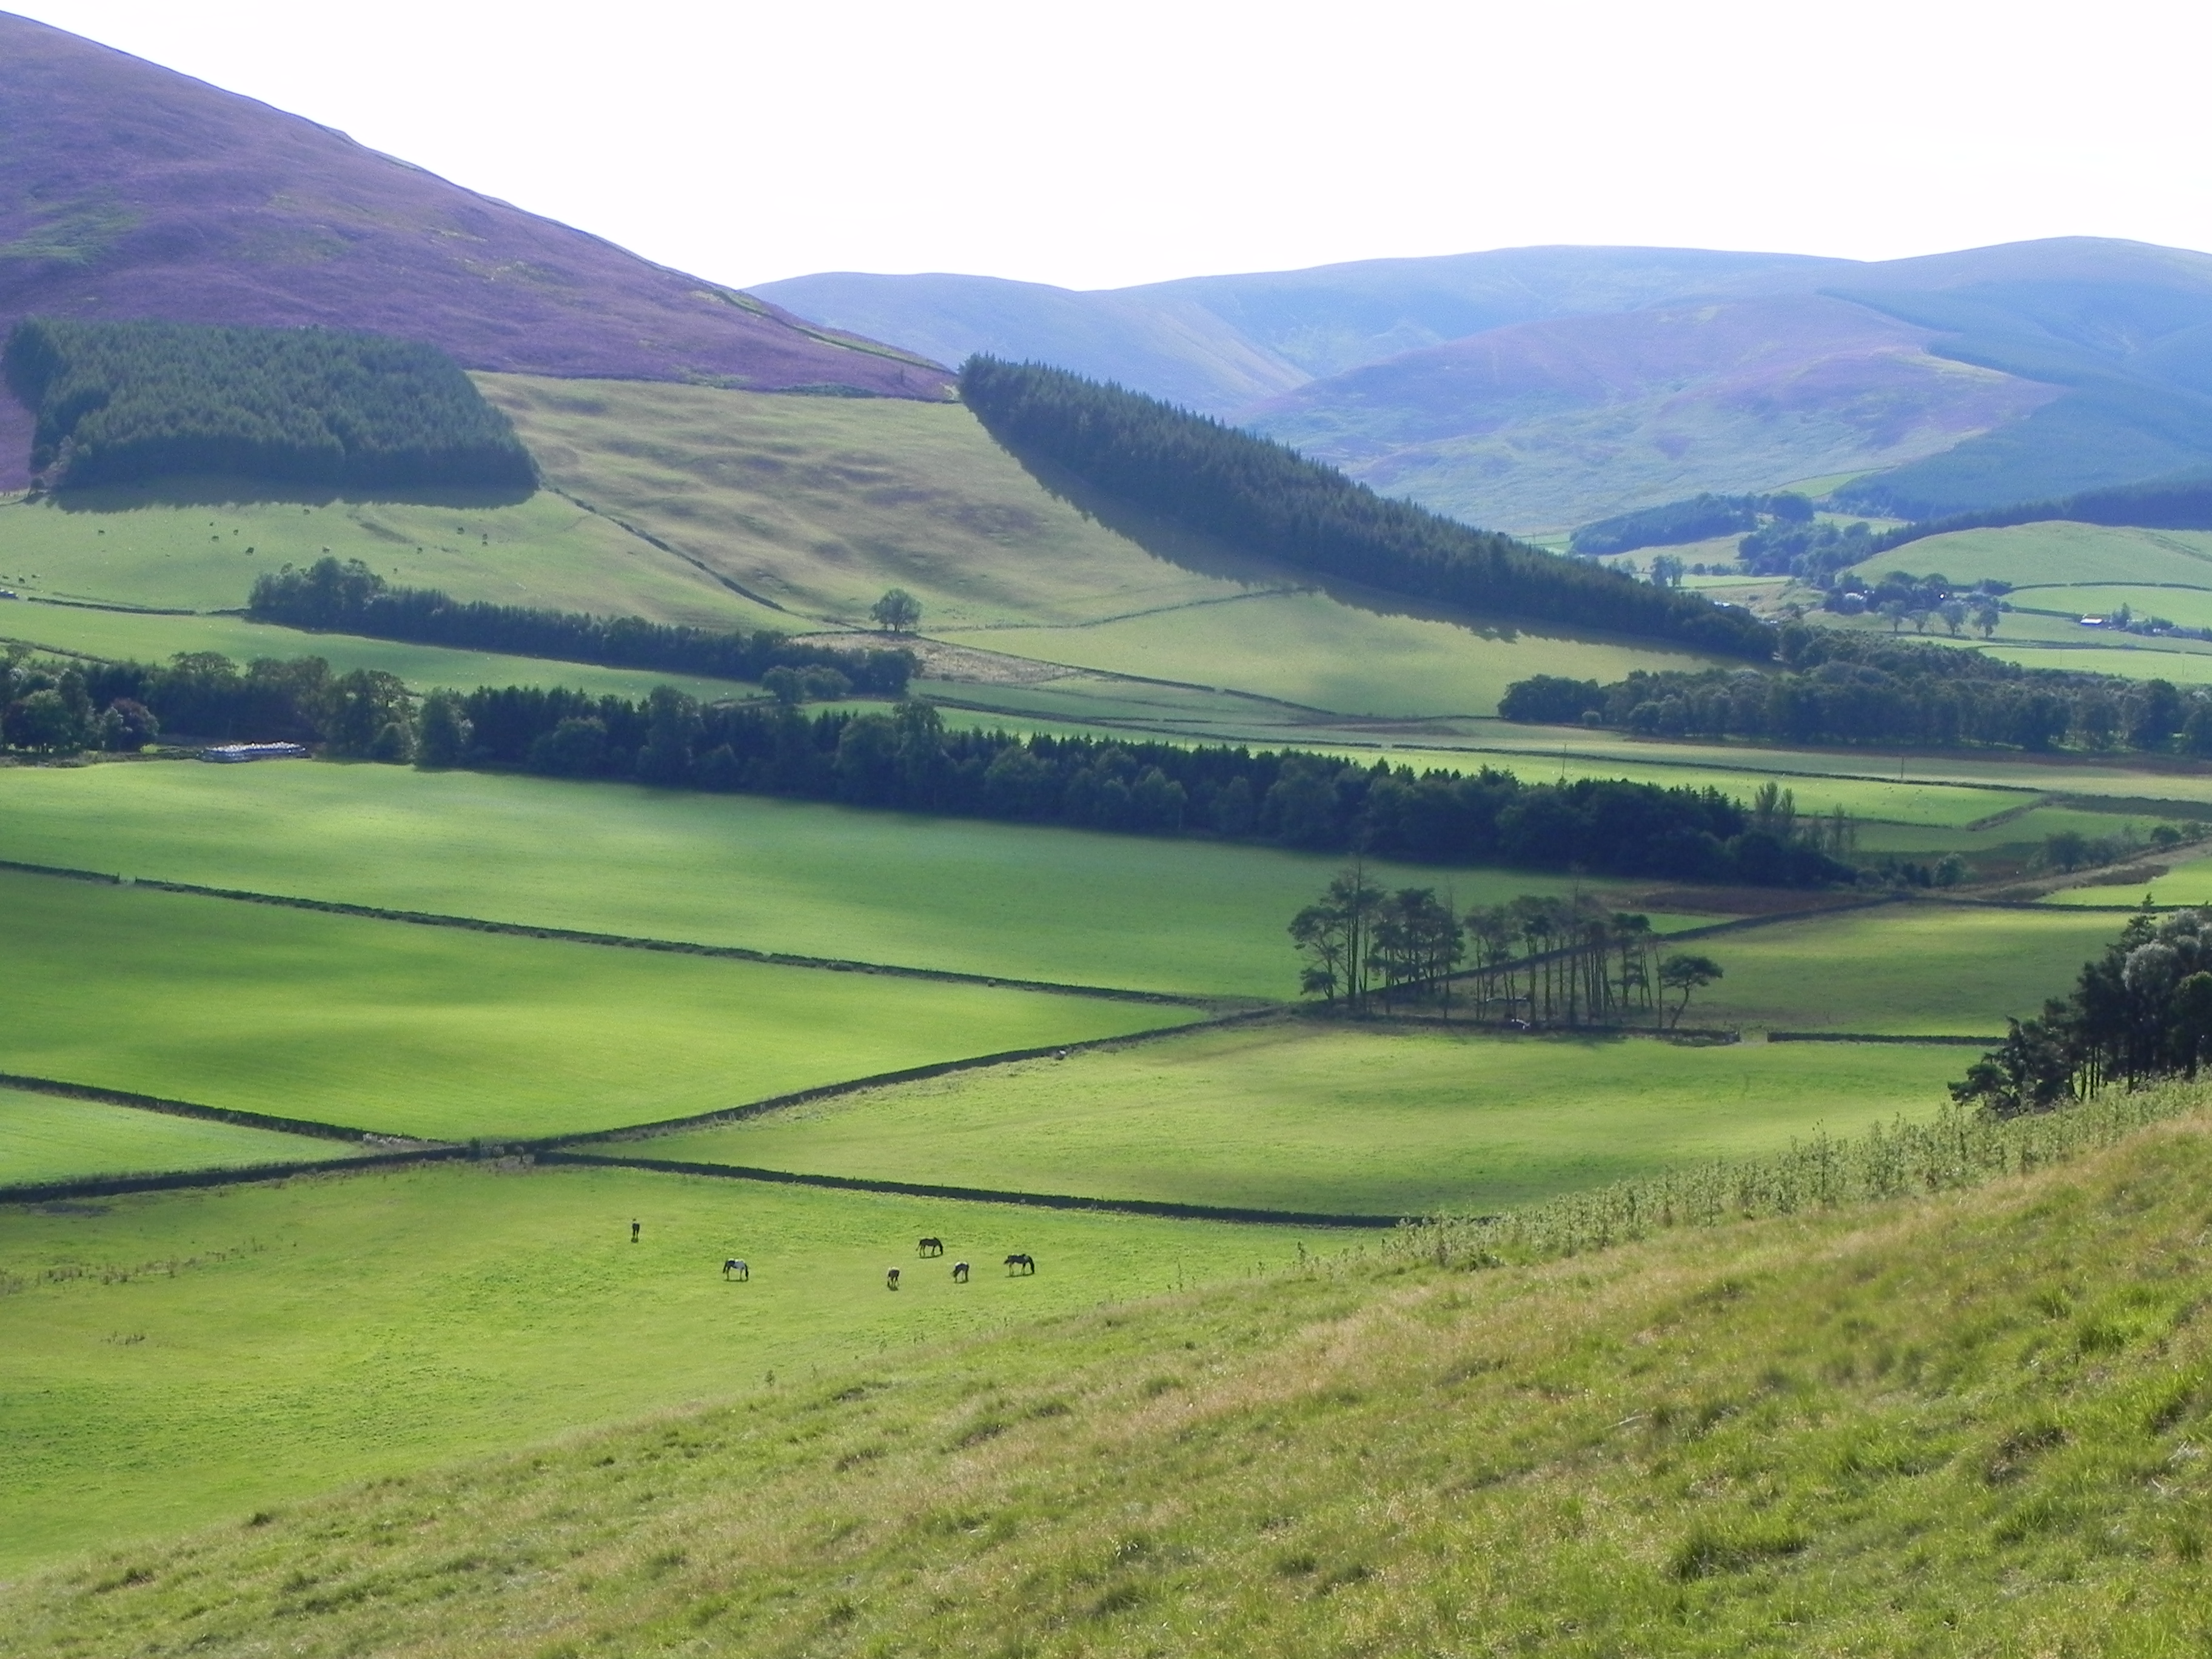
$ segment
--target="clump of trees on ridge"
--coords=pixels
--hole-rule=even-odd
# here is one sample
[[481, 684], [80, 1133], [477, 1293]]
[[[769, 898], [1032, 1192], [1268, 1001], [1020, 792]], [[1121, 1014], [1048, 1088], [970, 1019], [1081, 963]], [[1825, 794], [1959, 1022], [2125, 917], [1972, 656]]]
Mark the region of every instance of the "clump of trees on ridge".
[[2115, 1081], [2130, 1088], [2170, 1075], [2193, 1077], [2212, 1054], [2212, 914], [2195, 909], [2134, 916], [2101, 957], [2085, 963], [2069, 997], [2047, 1001], [2040, 1016], [2011, 1022], [2005, 1042], [1979, 1060], [1950, 1091], [1954, 1100], [1996, 1117], [2017, 1116], [2092, 1097]]
[[1647, 915], [1612, 911], [1593, 898], [1527, 896], [1462, 915], [1431, 888], [1387, 890], [1370, 881], [1363, 865], [1353, 865], [1335, 877], [1318, 900], [1298, 911], [1287, 930], [1303, 959], [1300, 991], [1354, 1014], [1431, 1006], [1449, 1016], [1455, 983], [1464, 980], [1472, 1018], [1527, 1029], [1623, 1025], [1642, 1016], [1667, 1027], [1678, 1024], [1693, 991], [1722, 977], [1723, 970], [1708, 957], [1683, 951], [1662, 955]]
[[1518, 722], [1581, 724], [1660, 735], [1737, 736], [1808, 745], [1871, 744], [1919, 747], [2001, 746], [2042, 752], [2068, 741], [2087, 749], [2212, 755], [2212, 693], [2194, 688], [2185, 693], [2165, 680], [2136, 681], [2074, 671], [2024, 668], [1980, 653], [1845, 630], [1792, 624], [1781, 630], [1781, 672], [1636, 672], [1612, 684], [1539, 675], [1510, 686], [1499, 706], [1502, 716]]
[[962, 368], [961, 396], [996, 440], [1017, 454], [1040, 458], [1164, 520], [1284, 563], [1395, 592], [1494, 612], [1668, 640], [1704, 650], [1764, 659], [1772, 652], [1771, 629], [1746, 611], [1645, 583], [1583, 561], [1564, 558], [1495, 532], [1477, 530], [1401, 501], [1384, 497], [1293, 450], [1156, 399], [1054, 368], [977, 356]]
[[1575, 530], [1569, 542], [1571, 551], [1586, 556], [1606, 556], [1652, 546], [1680, 545], [1757, 529], [1764, 515], [1789, 524], [1810, 521], [1814, 510], [1808, 497], [1792, 492], [1767, 495], [1723, 495], [1707, 493], [1594, 522]]
[[[904, 648], [849, 650], [794, 642], [774, 630], [720, 632], [647, 621], [454, 599], [438, 589], [394, 586], [361, 562], [325, 557], [304, 570], [289, 565], [256, 579], [246, 613], [256, 619], [295, 627], [568, 661], [757, 682], [777, 671], [829, 670], [842, 677], [842, 685], [817, 678], [809, 696], [841, 696], [848, 690], [893, 697], [902, 695], [918, 663]], [[779, 684], [800, 686], [804, 678], [790, 678]]]
[[4, 347], [7, 383], [36, 415], [32, 466], [56, 487], [125, 483], [180, 473], [230, 474], [286, 483], [379, 487], [425, 485], [534, 489], [536, 466], [507, 420], [443, 351], [424, 343], [319, 328], [209, 327], [156, 321], [109, 322], [29, 319], [17, 324]]

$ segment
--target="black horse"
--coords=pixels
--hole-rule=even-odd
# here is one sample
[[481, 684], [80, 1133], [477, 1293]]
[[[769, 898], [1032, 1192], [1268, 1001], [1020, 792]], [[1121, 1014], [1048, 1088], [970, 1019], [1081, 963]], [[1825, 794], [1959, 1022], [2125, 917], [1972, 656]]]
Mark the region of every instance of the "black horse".
[[924, 1257], [940, 1256], [945, 1253], [945, 1246], [942, 1239], [933, 1237], [927, 1237], [918, 1239], [918, 1255]]
[[957, 1283], [967, 1283], [969, 1276], [969, 1264], [964, 1261], [955, 1262], [951, 1270], [953, 1280]]
[[900, 1286], [901, 1270], [896, 1267], [888, 1269], [886, 1283], [887, 1289], [893, 1291], [898, 1290]]
[[1025, 1253], [1009, 1254], [1003, 1261], [1010, 1274], [1015, 1272], [1034, 1274], [1037, 1267], [1033, 1256]]

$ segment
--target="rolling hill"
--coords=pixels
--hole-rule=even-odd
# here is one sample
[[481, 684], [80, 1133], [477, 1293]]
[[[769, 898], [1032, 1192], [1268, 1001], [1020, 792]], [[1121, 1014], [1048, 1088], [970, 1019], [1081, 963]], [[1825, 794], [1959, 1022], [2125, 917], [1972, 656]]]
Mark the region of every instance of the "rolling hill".
[[[806, 276], [764, 286], [769, 296], [825, 325], [865, 328], [953, 360], [973, 349], [1056, 363], [1231, 419], [1338, 465], [1373, 486], [1483, 525], [1523, 532], [1553, 531], [1705, 489], [1757, 489], [1855, 473], [1857, 510], [1929, 517], [2157, 477], [2212, 459], [2212, 256], [2096, 238], [2065, 238], [1879, 263], [1683, 250], [1540, 248], [1188, 280], [1089, 295], [963, 277]], [[1281, 384], [1254, 394], [1255, 362]]]
[[[945, 396], [947, 375], [917, 356], [811, 325], [770, 304], [647, 262], [599, 239], [462, 188], [319, 125], [20, 16], [0, 14], [0, 333], [25, 315], [137, 318], [224, 325], [330, 325], [430, 342], [471, 369], [646, 380], [698, 380], [763, 390], [835, 389], [925, 399]], [[28, 416], [0, 398], [0, 489], [20, 488], [26, 477]]]

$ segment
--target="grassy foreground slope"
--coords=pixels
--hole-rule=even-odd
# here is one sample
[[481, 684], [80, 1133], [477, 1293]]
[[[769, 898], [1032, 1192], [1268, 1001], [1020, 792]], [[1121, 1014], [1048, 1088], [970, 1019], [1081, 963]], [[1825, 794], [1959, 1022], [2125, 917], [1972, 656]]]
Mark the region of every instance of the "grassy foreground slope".
[[2203, 1559], [2212, 1483], [2212, 1342], [2202, 1316], [2212, 1139], [2202, 1117], [2144, 1133], [2081, 1163], [1948, 1197], [1693, 1232], [1552, 1265], [1470, 1273], [1412, 1258], [1330, 1264], [874, 1363], [581, 1441], [256, 1516], [171, 1546], [117, 1551], [0, 1592], [0, 1651], [45, 1656], [283, 1646], [290, 1654], [1322, 1654], [1361, 1653], [2183, 1655], [2212, 1639], [2212, 1576]]
[[[222, 1521], [372, 1476], [391, 1476], [683, 1403], [749, 1397], [875, 1356], [1292, 1261], [1297, 1238], [1274, 1230], [825, 1193], [605, 1170], [517, 1171], [492, 1165], [444, 1165], [249, 1187], [154, 1194], [55, 1207], [0, 1206], [0, 1443], [8, 1448], [8, 1503], [0, 1505], [0, 1580], [38, 1560]], [[913, 1254], [920, 1234], [939, 1235], [980, 1269], [966, 1287]], [[1037, 1275], [1009, 1277], [996, 1264], [1017, 1249], [1039, 1258]], [[724, 1283], [720, 1265], [733, 1254], [751, 1263], [750, 1283]], [[888, 1266], [904, 1265], [909, 1281], [894, 1296], [883, 1284]]]
[[[331, 901], [590, 931], [1046, 981], [1218, 995], [1289, 997], [1297, 983], [1286, 922], [1324, 886], [1341, 860], [1279, 849], [921, 817], [749, 796], [717, 796], [526, 777], [313, 763], [235, 768], [185, 764], [0, 769], [0, 859]], [[1452, 887], [1464, 903], [1495, 903], [1518, 893], [1565, 893], [1572, 878], [1518, 872], [1370, 865], [1379, 881]]]
[[155, 1172], [258, 1164], [283, 1164], [343, 1156], [349, 1148], [337, 1142], [0, 1087], [0, 1189], [101, 1175]]
[[1688, 1048], [1637, 1040], [1507, 1037], [1289, 1023], [1225, 1029], [866, 1091], [720, 1127], [626, 1144], [621, 1150], [652, 1158], [981, 1187], [1370, 1215], [1486, 1212], [1683, 1164], [1769, 1152], [1814, 1132], [1854, 1134], [1869, 1122], [1928, 1115], [1966, 1061], [1955, 1048], [1845, 1044], [1815, 1054], [1780, 1044]]
[[368, 920], [50, 878], [0, 873], [12, 987], [9, 1022], [0, 1028], [0, 1070], [383, 1133], [441, 1139], [548, 1136], [679, 1116], [896, 1068], [1138, 1030], [1194, 1018], [1192, 1009], [566, 943]]

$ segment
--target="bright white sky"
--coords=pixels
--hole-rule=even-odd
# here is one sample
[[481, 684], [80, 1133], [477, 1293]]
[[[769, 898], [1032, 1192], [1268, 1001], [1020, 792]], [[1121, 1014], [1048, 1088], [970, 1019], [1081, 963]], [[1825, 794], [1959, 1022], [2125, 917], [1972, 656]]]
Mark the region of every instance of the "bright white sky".
[[636, 0], [623, 7], [574, 0], [391, 0], [347, 7], [283, 0], [9, 0], [28, 15], [320, 121], [474, 188], [600, 234], [659, 261], [738, 286], [820, 270], [970, 271], [1092, 289], [1195, 274], [1555, 242], [1701, 246], [1882, 258], [2048, 235], [2093, 233], [2212, 250], [2212, 149], [2205, 131], [2203, 69], [2212, 59], [2212, 6], [2166, 0]]

